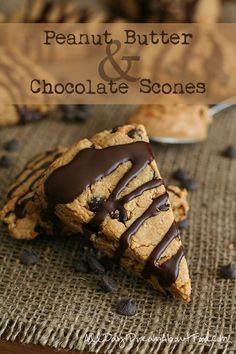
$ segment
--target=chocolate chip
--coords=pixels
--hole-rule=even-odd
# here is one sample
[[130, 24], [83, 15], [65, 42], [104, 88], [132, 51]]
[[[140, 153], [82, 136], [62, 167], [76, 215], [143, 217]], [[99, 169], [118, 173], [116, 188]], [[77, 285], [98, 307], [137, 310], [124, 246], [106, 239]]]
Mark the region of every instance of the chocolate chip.
[[121, 126], [122, 125], [117, 125], [114, 127], [113, 128], [111, 131], [111, 133], [116, 133]]
[[102, 207], [105, 199], [102, 197], [92, 197], [92, 198], [88, 203], [90, 210], [94, 212], [98, 212]]
[[100, 284], [101, 289], [105, 292], [108, 293], [112, 292], [116, 292], [118, 288], [115, 282], [107, 276], [106, 275], [102, 277]]
[[39, 261], [39, 260], [38, 256], [34, 253], [30, 251], [25, 251], [20, 257], [20, 262], [25, 265], [28, 266], [30, 266], [38, 263]]
[[103, 256], [100, 260], [100, 262], [103, 266], [105, 269], [106, 270], [111, 270], [114, 266], [114, 261], [110, 258], [106, 256]]
[[86, 121], [92, 114], [91, 106], [87, 105], [81, 105], [71, 104], [69, 105], [63, 105], [60, 107], [63, 115], [63, 120], [67, 122], [78, 122], [82, 123]]
[[87, 273], [89, 272], [89, 268], [87, 262], [84, 260], [78, 260], [75, 262], [74, 263], [73, 267], [75, 272], [83, 273]]
[[44, 231], [41, 225], [38, 224], [34, 227], [34, 231], [38, 234], [43, 234], [44, 232]]
[[168, 211], [170, 207], [170, 205], [168, 204], [164, 204], [166, 205], [161, 205], [159, 208], [159, 210], [164, 211]]
[[23, 219], [26, 215], [27, 211], [26, 210], [25, 205], [21, 204], [17, 204], [15, 207], [15, 213], [18, 218]]
[[4, 155], [1, 157], [0, 158], [0, 167], [4, 168], [8, 168], [14, 165], [15, 159], [13, 157]]
[[184, 169], [180, 168], [176, 170], [173, 174], [173, 178], [179, 181], [184, 181], [188, 179], [188, 174]]
[[88, 241], [90, 237], [92, 233], [91, 227], [90, 229], [89, 226], [85, 224], [83, 224], [82, 227], [82, 232], [84, 236]]
[[113, 219], [117, 219], [118, 220], [120, 216], [120, 214], [119, 210], [115, 210], [115, 211], [111, 213], [111, 218]]
[[20, 114], [20, 123], [23, 124], [30, 123], [28, 122], [36, 121], [40, 120], [43, 116], [44, 115], [40, 112], [35, 110], [30, 110], [24, 107], [18, 107], [18, 110]]
[[117, 304], [116, 308], [116, 312], [121, 315], [128, 316], [134, 316], [136, 313], [136, 304], [134, 300], [132, 299], [121, 299]]
[[196, 190], [198, 186], [197, 180], [193, 177], [185, 180], [183, 180], [181, 181], [181, 185], [182, 187], [188, 189], [186, 190], [192, 191]]
[[116, 219], [120, 221], [120, 222], [124, 222], [127, 221], [128, 217], [127, 213], [125, 209], [126, 208], [119, 208], [121, 209], [116, 209], [112, 214], [111, 212], [111, 217], [112, 219]]
[[143, 138], [142, 137], [140, 130], [134, 129], [130, 130], [127, 134], [130, 138], [135, 138], [139, 137]]
[[25, 115], [25, 120], [26, 124], [28, 122], [32, 122], [37, 121], [42, 119], [43, 115], [41, 112], [34, 110], [30, 111], [28, 111]]
[[15, 151], [19, 148], [19, 144], [18, 140], [14, 139], [13, 139], [9, 141], [4, 144], [4, 149], [10, 152]]
[[42, 209], [40, 212], [40, 216], [43, 222], [44, 221], [49, 221], [52, 213], [51, 212], [48, 208], [44, 208], [46, 209]]
[[94, 272], [97, 273], [101, 274], [105, 272], [105, 269], [101, 263], [96, 259], [94, 255], [92, 256], [88, 256], [88, 260], [87, 258], [89, 269]]
[[229, 265], [223, 266], [218, 270], [218, 272], [219, 276], [224, 279], [236, 279], [236, 266], [231, 263], [227, 264]]
[[231, 145], [229, 145], [222, 153], [223, 156], [231, 159], [236, 159], [236, 147]]
[[179, 222], [178, 221], [178, 225], [179, 229], [184, 229], [188, 227], [189, 226], [189, 222], [188, 219], [185, 219], [183, 220]]

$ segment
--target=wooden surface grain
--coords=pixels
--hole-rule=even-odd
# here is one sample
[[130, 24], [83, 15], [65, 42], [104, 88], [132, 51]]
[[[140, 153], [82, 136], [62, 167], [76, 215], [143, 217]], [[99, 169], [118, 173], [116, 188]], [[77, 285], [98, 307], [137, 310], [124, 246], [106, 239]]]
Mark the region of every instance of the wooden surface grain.
[[[12, 342], [0, 341], [0, 354], [56, 354], [54, 353], [63, 354], [67, 354], [65, 353], [72, 354], [80, 354], [81, 352], [76, 351], [60, 350], [55, 350], [51, 348], [47, 347], [43, 347], [38, 345], [27, 345], [21, 344], [17, 342]], [[88, 353], [82, 353], [84, 354], [90, 354]]]

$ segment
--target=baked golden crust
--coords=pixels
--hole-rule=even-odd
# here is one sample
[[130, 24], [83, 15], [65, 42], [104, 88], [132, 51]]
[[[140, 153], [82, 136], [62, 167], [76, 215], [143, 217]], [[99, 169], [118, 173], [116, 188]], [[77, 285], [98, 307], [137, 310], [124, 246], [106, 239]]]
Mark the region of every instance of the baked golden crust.
[[40, 211], [34, 202], [34, 195], [33, 188], [35, 188], [39, 182], [41, 177], [44, 172], [53, 161], [60, 156], [65, 149], [58, 149], [49, 151], [38, 154], [31, 159], [30, 160], [16, 178], [15, 182], [12, 185], [9, 190], [8, 199], [4, 207], [0, 211], [0, 220], [7, 225], [10, 235], [16, 239], [33, 239], [41, 232], [41, 228], [39, 228], [40, 215]]
[[[191, 285], [186, 260], [182, 252], [182, 246], [180, 236], [177, 230], [173, 212], [169, 204], [169, 199], [156, 164], [153, 158], [125, 186], [119, 194], [119, 202], [136, 192], [136, 196], [123, 204], [126, 217], [121, 216], [122, 212], [114, 209], [109, 211], [105, 216], [101, 218], [101, 210], [96, 211], [91, 206], [95, 200], [95, 204], [101, 201], [105, 203], [111, 199], [112, 194], [121, 181], [125, 178], [134, 165], [129, 159], [125, 159], [120, 163], [108, 174], [104, 175], [92, 183], [88, 183], [86, 188], [68, 202], [54, 202], [53, 211], [58, 218], [66, 225], [80, 231], [83, 224], [93, 230], [90, 237], [95, 247], [102, 250], [110, 257], [116, 257], [122, 247], [122, 241], [125, 234], [133, 229], [128, 245], [119, 257], [120, 263], [127, 269], [147, 279], [157, 289], [164, 293], [168, 290], [177, 297], [185, 301], [190, 301]], [[45, 210], [50, 210], [50, 216], [52, 206], [49, 194], [49, 186], [52, 180], [53, 189], [57, 183], [52, 178], [79, 159], [84, 154], [90, 154], [114, 150], [109, 157], [116, 160], [116, 153], [126, 155], [130, 149], [140, 149], [137, 156], [143, 153], [142, 149], [149, 149], [148, 138], [143, 125], [127, 125], [111, 130], [102, 132], [89, 139], [84, 139], [73, 146], [67, 151], [49, 167], [35, 192], [35, 197], [41, 208]], [[103, 161], [94, 160], [89, 157], [87, 166], [78, 164], [78, 170], [69, 170], [74, 172], [76, 177], [81, 178], [80, 173], [84, 176], [90, 173], [89, 169], [93, 169], [92, 164], [96, 164], [98, 170]], [[65, 197], [67, 188], [74, 192], [76, 188], [71, 181], [65, 180], [61, 177], [59, 195], [61, 189]], [[175, 267], [175, 277], [173, 282], [165, 281], [161, 275], [163, 269], [171, 267], [173, 261], [173, 266], [170, 271], [171, 275]], [[164, 251], [153, 261], [151, 274], [145, 270], [154, 253], [158, 252], [161, 245]], [[152, 186], [137, 194], [137, 190], [155, 182], [157, 186]], [[102, 219], [94, 228], [97, 217]], [[87, 169], [81, 172], [79, 168]], [[178, 257], [178, 262], [173, 260]], [[58, 194], [54, 198], [58, 199]], [[138, 227], [133, 227], [138, 223]], [[156, 271], [159, 275], [154, 274]]]

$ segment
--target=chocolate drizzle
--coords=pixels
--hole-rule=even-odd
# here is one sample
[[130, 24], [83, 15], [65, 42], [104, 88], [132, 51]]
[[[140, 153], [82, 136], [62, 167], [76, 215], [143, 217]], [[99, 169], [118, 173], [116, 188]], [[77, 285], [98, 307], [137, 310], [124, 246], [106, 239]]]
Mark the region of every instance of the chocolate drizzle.
[[95, 228], [99, 227], [104, 220], [105, 220], [106, 216], [110, 214], [116, 210], [119, 210], [123, 216], [123, 221], [126, 221], [127, 217], [126, 216], [126, 212], [124, 206], [127, 203], [139, 196], [144, 192], [151, 189], [156, 188], [162, 184], [164, 184], [163, 183], [162, 179], [154, 179], [152, 180], [147, 182], [119, 200], [115, 199], [113, 192], [104, 204], [102, 209], [97, 213], [89, 224], [90, 227]]
[[[19, 187], [26, 183], [39, 172], [38, 176], [34, 178], [32, 182], [29, 185], [25, 193], [21, 194], [16, 200], [15, 203], [14, 212], [17, 217], [21, 219], [26, 216], [26, 205], [33, 197], [29, 194], [32, 192], [35, 185], [40, 179], [45, 169], [49, 167], [52, 162], [62, 154], [56, 151], [49, 151], [44, 154], [40, 154], [38, 158], [36, 157], [33, 162], [29, 164], [25, 167], [33, 170], [24, 177], [21, 181], [13, 186], [8, 193], [8, 199], [14, 198], [14, 194]], [[8, 217], [13, 211], [9, 211], [6, 216]], [[25, 170], [17, 176], [17, 180], [18, 179]], [[34, 168], [34, 165], [38, 167]], [[44, 159], [47, 158], [47, 161]]]
[[[108, 198], [102, 202], [94, 216], [87, 226], [90, 230], [97, 231], [102, 223], [108, 215], [112, 216], [114, 212], [118, 210], [123, 217], [122, 221], [126, 221], [127, 216], [124, 205], [137, 197], [141, 195], [147, 190], [158, 187], [164, 183], [161, 179], [154, 179], [143, 184], [130, 193], [119, 199], [119, 195], [136, 176], [153, 160], [153, 156], [150, 145], [145, 142], [134, 142], [136, 143], [111, 146], [103, 149], [87, 148], [78, 152], [75, 156], [68, 164], [61, 166], [53, 171], [46, 180], [44, 185], [49, 207], [49, 214], [54, 213], [54, 209], [57, 204], [64, 204], [71, 203], [89, 187], [93, 184], [114, 171], [122, 164], [127, 162], [131, 162], [131, 166], [125, 174], [120, 180]], [[152, 252], [149, 257], [144, 268], [143, 275], [147, 279], [152, 275], [156, 275], [161, 286], [169, 287], [176, 280], [179, 270], [179, 263], [183, 256], [183, 252], [182, 248], [172, 257], [160, 266], [155, 266], [157, 261], [173, 239], [179, 235], [177, 225], [174, 223], [159, 244]], [[132, 237], [144, 223], [148, 219], [161, 213], [169, 209], [168, 198], [168, 193], [164, 193], [153, 200], [147, 210], [132, 223], [121, 236], [119, 240], [119, 246], [115, 254], [116, 260], [121, 258], [125, 251], [129, 246]]]
[[147, 279], [151, 277], [151, 275], [156, 275], [161, 286], [167, 287], [171, 285], [178, 277], [179, 263], [182, 258], [184, 254], [181, 246], [177, 253], [168, 260], [161, 265], [160, 266], [156, 265], [156, 262], [161, 256], [169, 245], [175, 238], [179, 236], [178, 226], [177, 228], [176, 222], [173, 222], [170, 228], [158, 245], [154, 248], [149, 257], [143, 270], [142, 276]]
[[115, 208], [108, 203], [116, 199], [130, 181], [138, 175], [153, 159], [151, 148], [149, 143], [143, 142], [136, 142], [132, 144], [118, 145], [112, 146], [102, 149], [87, 148], [81, 151], [66, 165], [60, 167], [53, 171], [49, 176], [45, 182], [45, 192], [50, 204], [64, 204], [72, 202], [90, 186], [102, 178], [112, 173], [117, 167], [123, 163], [130, 161], [133, 164], [126, 174], [120, 180], [109, 198], [109, 202], [105, 203], [109, 213], [109, 210]]
[[169, 194], [165, 193], [164, 194], [154, 199], [154, 200], [147, 210], [139, 217], [135, 220], [131, 226], [122, 234], [119, 240], [119, 247], [116, 252], [115, 258], [120, 259], [124, 253], [125, 251], [129, 246], [131, 238], [139, 229], [144, 223], [146, 220], [154, 216], [158, 215], [161, 211], [168, 210], [167, 201], [168, 203], [168, 195]]

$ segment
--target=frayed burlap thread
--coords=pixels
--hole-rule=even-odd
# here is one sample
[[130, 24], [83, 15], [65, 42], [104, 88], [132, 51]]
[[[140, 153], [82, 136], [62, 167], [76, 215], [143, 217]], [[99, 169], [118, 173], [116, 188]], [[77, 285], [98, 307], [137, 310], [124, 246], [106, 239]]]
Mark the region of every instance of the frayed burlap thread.
[[[191, 274], [193, 290], [193, 297], [191, 303], [186, 305], [170, 298], [164, 298], [142, 280], [128, 274], [120, 268], [109, 272], [119, 286], [118, 292], [113, 294], [104, 294], [99, 287], [99, 277], [93, 274], [85, 274], [73, 273], [72, 262], [90, 250], [82, 249], [80, 238], [44, 237], [29, 242], [12, 240], [3, 225], [0, 230], [0, 338], [50, 346], [56, 348], [74, 349], [99, 353], [136, 353], [140, 354], [177, 353], [214, 353], [236, 353], [235, 318], [236, 281], [222, 280], [217, 277], [217, 270], [219, 266], [236, 261], [235, 241], [236, 229], [235, 219], [236, 211], [236, 161], [222, 157], [221, 152], [227, 145], [235, 143], [236, 129], [236, 110], [232, 109], [218, 115], [210, 129], [209, 138], [206, 142], [189, 146], [153, 146], [160, 170], [167, 183], [174, 182], [171, 178], [171, 172], [179, 167], [186, 167], [190, 174], [196, 176], [199, 184], [198, 190], [189, 194], [190, 210], [190, 226], [182, 235]], [[84, 124], [65, 124], [53, 113], [51, 119], [23, 127], [5, 128], [0, 131], [0, 146], [9, 139], [16, 138], [20, 140], [20, 149], [16, 156], [16, 163], [11, 169], [0, 169], [0, 202], [2, 206], [9, 185], [26, 161], [36, 153], [58, 146], [68, 146], [81, 138], [92, 135], [96, 132], [125, 122], [134, 106], [95, 106], [94, 116]], [[119, 298], [128, 296], [134, 298], [137, 304], [137, 314], [133, 317], [123, 317], [115, 313], [115, 305]], [[19, 255], [26, 250], [32, 250], [38, 254], [40, 261], [37, 265], [27, 268], [19, 263]]]

